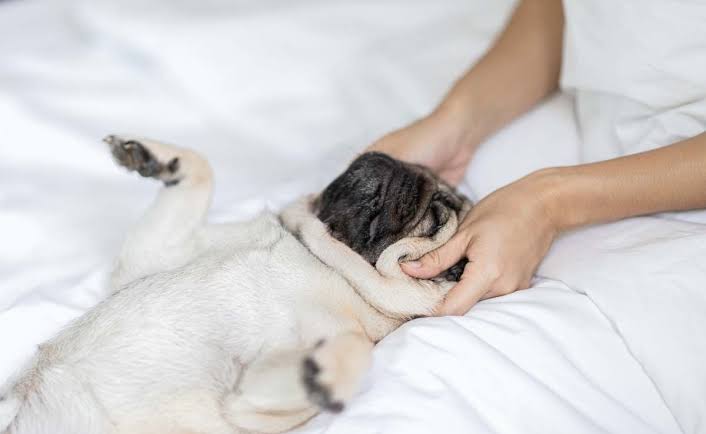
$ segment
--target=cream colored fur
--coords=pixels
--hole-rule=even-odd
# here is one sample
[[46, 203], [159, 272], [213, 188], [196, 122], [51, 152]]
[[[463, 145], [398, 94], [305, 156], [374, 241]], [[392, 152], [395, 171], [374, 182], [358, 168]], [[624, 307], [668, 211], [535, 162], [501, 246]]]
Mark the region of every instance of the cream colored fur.
[[[444, 243], [458, 229], [455, 215], [433, 239], [409, 237], [385, 249], [374, 268], [345, 245], [332, 238], [310, 209], [311, 197], [302, 198], [278, 215], [267, 212], [248, 222], [214, 225], [203, 224], [212, 193], [212, 175], [208, 162], [192, 151], [144, 139], [135, 139], [163, 163], [179, 157], [179, 171], [159, 174], [158, 179], [179, 184], [161, 189], [154, 203], [127, 237], [111, 278], [113, 294], [43, 345], [19, 375], [0, 390], [0, 432], [7, 434], [233, 434], [282, 432], [301, 424], [320, 410], [311, 400], [311, 385], [303, 380], [305, 359], [319, 369], [312, 381], [334, 401], [344, 404], [355, 394], [359, 380], [368, 366], [373, 344], [411, 317], [430, 314], [442, 300], [449, 285], [415, 280], [401, 272], [398, 260], [416, 258]], [[112, 147], [131, 139], [125, 136], [113, 138]]]

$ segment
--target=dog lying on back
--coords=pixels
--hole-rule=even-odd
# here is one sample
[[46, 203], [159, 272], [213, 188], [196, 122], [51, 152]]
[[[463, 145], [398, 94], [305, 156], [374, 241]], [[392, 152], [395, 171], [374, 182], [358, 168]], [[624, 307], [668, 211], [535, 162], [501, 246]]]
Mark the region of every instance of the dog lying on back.
[[340, 411], [353, 394], [368, 365], [373, 345], [408, 319], [433, 313], [464, 268], [461, 262], [444, 275], [431, 280], [415, 280], [402, 273], [398, 262], [415, 259], [447, 242], [472, 204], [422, 166], [406, 164], [379, 153], [363, 153], [319, 195], [301, 198], [278, 214], [266, 213], [246, 223], [204, 225], [212, 191], [212, 173], [208, 163], [195, 152], [149, 140], [109, 135], [106, 140], [118, 165], [165, 183], [153, 204], [126, 239], [111, 278], [113, 294], [43, 345], [17, 378], [0, 390], [0, 432], [7, 434], [196, 434], [278, 433], [293, 428], [322, 410]]

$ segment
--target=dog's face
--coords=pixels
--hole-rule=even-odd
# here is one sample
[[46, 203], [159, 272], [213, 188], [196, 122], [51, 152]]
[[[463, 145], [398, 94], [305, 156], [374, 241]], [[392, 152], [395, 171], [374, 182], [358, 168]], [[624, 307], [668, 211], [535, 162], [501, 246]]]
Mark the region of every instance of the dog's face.
[[[373, 265], [384, 250], [395, 242], [407, 237], [433, 237], [447, 222], [453, 213], [461, 220], [461, 213], [468, 199], [436, 176], [428, 169], [422, 166], [402, 162], [382, 153], [370, 152], [361, 155], [337, 178], [324, 190], [314, 203], [314, 213], [328, 228], [332, 236], [347, 245]], [[461, 261], [440, 277], [450, 280], [458, 280], [466, 261]]]

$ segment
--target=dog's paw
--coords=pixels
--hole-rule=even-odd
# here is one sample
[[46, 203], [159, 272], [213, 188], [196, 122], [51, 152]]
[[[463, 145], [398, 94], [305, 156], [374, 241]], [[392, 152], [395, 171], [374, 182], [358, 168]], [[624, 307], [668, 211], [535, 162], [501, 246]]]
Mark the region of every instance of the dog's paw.
[[344, 402], [334, 399], [333, 385], [330, 380], [326, 381], [325, 377], [332, 376], [322, 372], [323, 368], [314, 357], [310, 356], [303, 360], [303, 380], [309, 400], [321, 408], [336, 413], [341, 412], [344, 407]]
[[180, 168], [180, 162], [179, 157], [165, 158], [166, 161], [162, 161], [149, 149], [149, 145], [137, 140], [124, 138], [116, 135], [109, 135], [103, 139], [109, 146], [116, 163], [131, 171], [135, 171], [144, 177], [156, 178], [161, 180], [167, 185], [174, 185], [178, 183], [180, 179], [178, 172]]
[[302, 380], [307, 392], [309, 400], [321, 408], [336, 413], [342, 411], [346, 403], [354, 394], [357, 390], [362, 376], [369, 365], [372, 343], [356, 336], [344, 335], [320, 341], [303, 361], [302, 366]]

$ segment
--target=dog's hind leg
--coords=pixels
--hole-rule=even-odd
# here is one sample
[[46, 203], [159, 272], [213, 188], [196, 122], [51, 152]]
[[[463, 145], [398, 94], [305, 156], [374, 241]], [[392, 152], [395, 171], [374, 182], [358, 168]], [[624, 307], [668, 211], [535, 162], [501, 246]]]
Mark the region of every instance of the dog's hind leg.
[[321, 341], [314, 347], [302, 362], [302, 382], [306, 390], [308, 399], [322, 409], [335, 412], [339, 412], [358, 390], [362, 378], [371, 363], [373, 344], [363, 333], [350, 331], [336, 335]]
[[321, 341], [312, 348], [275, 353], [254, 362], [247, 368], [236, 391], [228, 395], [224, 402], [224, 415], [234, 426], [265, 433], [274, 433], [288, 430], [306, 421], [321, 409], [339, 413], [358, 389], [362, 377], [370, 363], [373, 344], [364, 334], [352, 331], [339, 334]]
[[212, 171], [207, 161], [194, 151], [150, 140], [125, 136], [109, 135], [104, 140], [109, 146], [115, 161], [120, 165], [145, 177], [161, 180], [164, 184], [153, 204], [130, 232], [124, 243], [111, 278], [112, 289], [116, 290], [126, 283], [153, 273], [178, 267], [189, 261], [199, 250], [195, 234], [202, 224], [210, 203], [212, 191]]
[[302, 362], [309, 353], [309, 349], [295, 349], [286, 351], [278, 351], [261, 356], [247, 366], [233, 392], [229, 393], [223, 401], [223, 415], [230, 423], [240, 429], [248, 432], [267, 433], [280, 433], [296, 427], [315, 415], [318, 410], [307, 398], [307, 394], [302, 382]]

